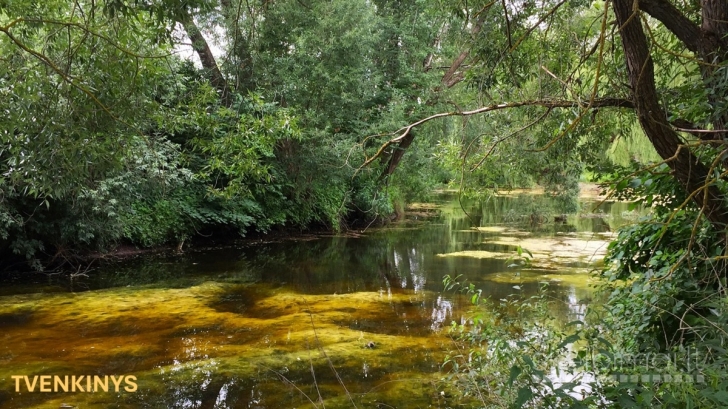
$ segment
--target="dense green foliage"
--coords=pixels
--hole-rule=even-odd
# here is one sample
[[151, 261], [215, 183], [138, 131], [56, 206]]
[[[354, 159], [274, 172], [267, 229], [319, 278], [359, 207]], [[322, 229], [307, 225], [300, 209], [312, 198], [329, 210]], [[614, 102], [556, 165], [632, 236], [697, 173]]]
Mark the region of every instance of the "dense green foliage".
[[[2, 112], [0, 162], [0, 253], [19, 255], [40, 270], [44, 259], [67, 260], [79, 250], [108, 249], [123, 242], [145, 247], [169, 243], [182, 246], [187, 239], [286, 228], [322, 227], [337, 230], [350, 224], [387, 218], [409, 198], [425, 195], [434, 184], [447, 181], [423, 144], [418, 159], [404, 164], [402, 176], [382, 185], [377, 169], [357, 170], [363, 159], [362, 143], [368, 136], [399, 127], [437, 107], [435, 103], [423, 104], [438, 76], [421, 65], [434, 48], [432, 28], [449, 18], [423, 3], [345, 1], [309, 3], [305, 8], [297, 1], [246, 4], [227, 2], [46, 2], [0, 2], [0, 108]], [[218, 55], [214, 66], [200, 52], [201, 66], [176, 56], [187, 35], [193, 38], [195, 29], [202, 33], [217, 32], [220, 46], [196, 37], [194, 48], [213, 47]], [[224, 85], [214, 74], [220, 71]]]
[[[532, 4], [511, 17], [511, 38], [502, 37], [500, 16], [491, 9], [455, 11], [447, 5], [414, 1], [374, 2], [343, 0], [302, 4], [292, 0], [272, 4], [223, 1], [127, 3], [122, 1], [37, 4], [21, 1], [0, 6], [0, 44], [4, 63], [0, 78], [2, 118], [0, 250], [23, 257], [39, 269], [44, 258], [68, 259], [77, 250], [108, 249], [123, 242], [146, 247], [169, 243], [181, 246], [191, 238], [271, 230], [279, 227], [340, 229], [401, 213], [405, 201], [422, 197], [435, 185], [451, 182], [476, 196], [497, 189], [543, 185], [563, 201], [562, 210], [574, 210], [574, 199], [585, 164], [600, 164], [609, 145], [599, 138], [613, 129], [611, 116], [595, 116], [596, 123], [569, 125], [579, 111], [525, 106], [519, 111], [499, 111], [487, 118], [466, 118], [421, 125], [415, 144], [381, 150], [379, 159], [362, 169], [391, 131], [452, 105], [458, 107], [484, 103], [483, 98], [534, 99], [552, 92], [567, 92], [533, 66], [543, 49], [554, 64], [548, 70], [562, 76], [579, 61], [563, 56], [571, 44], [558, 29], [524, 38], [516, 52], [499, 58], [506, 66], [489, 66], [496, 49], [527, 33]], [[554, 27], [579, 26], [580, 36], [590, 36], [597, 28], [586, 23], [600, 13], [590, 11], [572, 18], [560, 13]], [[176, 56], [188, 36], [199, 64]], [[457, 70], [468, 47], [473, 60], [469, 70]], [[503, 134], [510, 126], [522, 129]]]

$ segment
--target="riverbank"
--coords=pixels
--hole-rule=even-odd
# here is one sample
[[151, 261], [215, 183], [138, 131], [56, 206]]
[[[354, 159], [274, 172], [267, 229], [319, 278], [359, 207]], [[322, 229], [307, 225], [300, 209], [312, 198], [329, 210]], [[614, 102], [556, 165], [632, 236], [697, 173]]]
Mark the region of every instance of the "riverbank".
[[[309, 229], [291, 228], [280, 227], [267, 232], [252, 232], [246, 237], [227, 234], [216, 236], [200, 234], [181, 243], [142, 247], [128, 243], [121, 243], [106, 251], [75, 249], [63, 249], [52, 255], [45, 255], [41, 261], [47, 268], [42, 272], [49, 273], [73, 274], [88, 269], [91, 265], [108, 262], [117, 262], [138, 257], [157, 255], [162, 256], [182, 255], [186, 252], [204, 251], [217, 248], [231, 248], [287, 241], [296, 241], [315, 240], [321, 237], [335, 236], [340, 237], [359, 237], [372, 227], [383, 227], [394, 221], [422, 221], [435, 217], [439, 214], [439, 204], [432, 202], [408, 204], [397, 219], [386, 218], [362, 225], [340, 232], [313, 227]], [[600, 195], [600, 189], [596, 183], [580, 183], [580, 191], [579, 198], [583, 200], [603, 200], [607, 197]], [[497, 197], [515, 197], [521, 195], [544, 195], [543, 188], [538, 187], [531, 189], [517, 189], [496, 192]], [[30, 268], [25, 260], [17, 258], [10, 266], [4, 266], [0, 271], [32, 272]], [[457, 190], [440, 189], [432, 192], [437, 195], [457, 195]]]

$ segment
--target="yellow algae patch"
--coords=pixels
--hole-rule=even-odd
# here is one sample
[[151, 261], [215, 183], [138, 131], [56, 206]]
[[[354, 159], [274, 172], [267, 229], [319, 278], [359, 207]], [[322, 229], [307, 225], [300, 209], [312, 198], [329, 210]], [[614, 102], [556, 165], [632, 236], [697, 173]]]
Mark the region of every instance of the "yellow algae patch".
[[488, 244], [494, 244], [519, 246], [530, 251], [533, 255], [534, 259], [553, 258], [577, 261], [587, 261], [592, 262], [601, 259], [606, 253], [609, 242], [598, 236], [592, 235], [591, 237], [573, 236], [563, 236], [531, 238], [502, 237], [497, 240], [489, 241]]
[[[600, 195], [600, 189], [598, 185], [594, 183], [579, 183], [580, 190], [579, 193], [579, 198], [584, 199], [603, 199], [607, 197]], [[496, 192], [496, 195], [501, 196], [531, 195], [543, 195], [546, 191], [541, 187], [536, 187], [534, 188], [520, 188], [509, 190], [503, 190]]]
[[506, 259], [512, 256], [508, 254], [500, 252], [495, 252], [479, 250], [466, 250], [464, 251], [453, 252], [451, 253], [437, 254], [437, 257], [468, 257], [482, 259]]
[[[507, 259], [514, 256], [516, 247], [520, 246], [530, 252], [533, 257], [531, 260], [534, 266], [557, 269], [564, 265], [576, 262], [599, 263], [606, 253], [609, 242], [603, 235], [591, 234], [587, 236], [574, 234], [575, 235], [563, 235], [551, 237], [530, 237], [502, 235], [492, 240], [488, 240], [484, 244], [488, 245], [505, 246], [511, 250], [502, 252], [482, 250], [467, 250], [441, 254], [437, 254], [438, 257], [467, 257], [479, 259]], [[523, 256], [528, 258], [528, 253], [524, 252]]]
[[153, 367], [161, 360], [170, 359], [178, 354], [167, 347], [165, 340], [181, 325], [195, 325], [204, 321], [209, 326], [209, 320], [202, 317], [206, 309], [198, 292], [217, 291], [214, 287], [185, 289], [120, 289], [72, 294], [59, 294], [34, 301], [31, 330], [22, 325], [11, 325], [4, 328], [3, 342], [11, 347], [3, 366], [7, 368], [11, 366], [28, 368], [36, 362], [43, 362], [48, 367], [72, 367], [74, 371], [122, 369], [131, 365], [138, 370]]
[[[269, 297], [256, 300], [255, 305], [250, 305], [235, 315], [227, 315], [226, 321], [249, 320], [248, 316], [260, 318], [258, 325], [269, 327], [269, 332], [279, 335], [287, 331], [288, 340], [296, 337], [298, 328], [310, 329], [312, 316], [317, 325], [329, 325], [338, 331], [339, 327], [363, 333], [405, 334], [411, 336], [430, 336], [433, 323], [431, 310], [423, 308], [425, 298], [420, 294], [366, 292], [338, 295], [303, 295], [286, 292], [281, 292]], [[217, 308], [225, 307], [217, 303], [212, 303]], [[240, 289], [231, 289], [232, 293]]]
[[505, 232], [503, 235], [506, 236], [514, 236], [521, 237], [526, 236], [530, 236], [534, 233], [530, 232], [521, 230], [510, 230]]
[[[439, 378], [438, 367], [449, 345], [448, 338], [438, 335], [429, 294], [407, 292], [361, 292], [349, 294], [304, 295], [267, 285], [206, 284], [178, 289], [142, 288], [120, 288], [82, 293], [35, 296], [0, 297], [0, 315], [19, 318], [7, 319], [1, 337], [6, 348], [0, 350], [0, 380], [16, 374], [133, 374], [139, 378], [140, 394], [75, 394], [42, 396], [37, 402], [25, 401], [24, 407], [51, 407], [66, 402], [85, 408], [100, 408], [116, 405], [135, 407], [141, 402], [157, 407], [179, 407], [183, 402], [169, 399], [189, 399], [206, 383], [219, 387], [234, 378], [242, 383], [229, 393], [250, 394], [252, 389], [264, 387], [256, 381], [263, 373], [270, 378], [267, 407], [301, 407], [301, 402], [275, 392], [285, 385], [268, 368], [286, 375], [297, 383], [309, 375], [313, 365], [325, 401], [339, 402], [341, 390], [321, 352], [321, 347], [345, 379], [348, 388], [365, 402], [369, 391], [380, 385], [387, 374], [408, 369], [431, 382]], [[394, 382], [378, 387], [378, 393], [387, 394], [401, 383]]]
[[545, 282], [568, 284], [580, 287], [587, 287], [596, 283], [598, 280], [586, 273], [545, 273], [542, 271], [533, 271], [525, 270], [516, 275], [512, 273], [499, 273], [488, 276], [488, 280], [499, 283], [509, 283], [513, 284]]
[[363, 308], [371, 309], [369, 308], [381, 309], [383, 305], [388, 305], [393, 302], [410, 302], [422, 300], [423, 296], [415, 294], [400, 292], [395, 292], [388, 294], [381, 292], [360, 292], [344, 294], [304, 295], [291, 292], [282, 292], [271, 297], [261, 299], [256, 302], [258, 308], [265, 309], [280, 309], [283, 304], [284, 309], [292, 308], [295, 304], [301, 311], [316, 313], [322, 310], [344, 310], [348, 312], [355, 312]]

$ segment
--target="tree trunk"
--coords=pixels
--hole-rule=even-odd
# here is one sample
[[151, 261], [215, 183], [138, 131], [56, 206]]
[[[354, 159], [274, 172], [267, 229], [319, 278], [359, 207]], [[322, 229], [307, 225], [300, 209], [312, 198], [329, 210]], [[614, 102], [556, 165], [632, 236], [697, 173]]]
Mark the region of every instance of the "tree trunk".
[[[410, 131], [397, 145], [391, 154], [382, 158], [382, 162], [386, 160], [387, 164], [379, 179], [382, 180], [394, 173], [407, 149], [414, 140], [414, 133]], [[450, 66], [441, 79], [441, 84], [450, 89], [464, 79], [464, 74], [460, 69], [464, 62], [466, 61], [470, 54], [470, 50], [465, 50], [454, 59]], [[485, 21], [486, 13], [481, 13], [471, 30], [471, 36], [476, 37], [481, 31]], [[424, 65], [426, 72], [428, 69], [428, 60], [426, 59]], [[440, 91], [439, 87], [435, 90]]]
[[724, 0], [702, 0], [701, 4], [702, 8], [702, 25], [703, 39], [704, 43], [711, 45], [711, 49], [705, 50], [705, 55], [701, 56], [708, 62], [712, 62], [713, 58], [723, 62], [726, 58], [728, 53], [728, 39], [725, 37], [728, 32], [728, 3]]
[[[669, 30], [691, 51], [705, 64], [701, 64], [702, 78], [708, 88], [714, 86], [715, 63], [725, 61], [728, 57], [728, 2], [724, 0], [701, 0], [702, 21], [701, 25], [696, 24], [680, 11], [668, 0], [639, 0], [639, 8], [662, 23]], [[715, 116], [712, 120], [713, 129], [725, 129], [728, 124], [728, 113]], [[727, 133], [713, 133], [708, 135], [702, 135], [701, 139], [712, 139], [721, 140], [728, 137]], [[707, 100], [713, 107], [717, 107], [723, 96], [711, 93]]]
[[[688, 193], [699, 192], [693, 196], [693, 200], [703, 211], [706, 216], [716, 228], [723, 229], [728, 223], [728, 214], [724, 208], [721, 192], [714, 185], [706, 186], [709, 174], [709, 168], [700, 161], [690, 149], [683, 146], [679, 136], [672, 128], [666, 117], [665, 110], [660, 106], [654, 78], [654, 66], [648, 49], [647, 42], [637, 10], [633, 10], [633, 0], [614, 0], [614, 6], [623, 46], [638, 119], [645, 133], [661, 157], [667, 161], [675, 177]], [[725, 0], [705, 0], [704, 2], [722, 2]]]
[[[441, 84], [449, 88], [451, 88], [464, 79], [464, 74], [458, 70], [470, 55], [470, 51], [469, 49], [462, 52], [453, 61], [450, 66], [441, 79]], [[486, 13], [482, 13], [478, 18], [471, 30], [471, 37], [475, 38], [481, 31], [485, 21]]]
[[[711, 48], [703, 50], [701, 58], [708, 63], [721, 62], [728, 60], [728, 28], [728, 1], [724, 0], [702, 0], [702, 39], [704, 44], [711, 46]], [[721, 115], [716, 115], [713, 121], [714, 129], [725, 129], [728, 124], [728, 112]], [[713, 85], [715, 66], [707, 65], [703, 69], [704, 80], [707, 86]], [[716, 107], [724, 95], [713, 94], [711, 93], [709, 97], [709, 101], [712, 106]], [[728, 133], [722, 132], [713, 134], [716, 139], [722, 140], [728, 137]]]
[[192, 47], [197, 53], [201, 61], [203, 67], [207, 72], [210, 78], [211, 83], [218, 92], [220, 96], [222, 104], [227, 107], [230, 107], [232, 103], [232, 95], [226, 79], [223, 75], [218, 66], [215, 58], [207, 42], [199, 29], [195, 23], [191, 15], [188, 14], [185, 18], [179, 21], [184, 28], [188, 36], [192, 42]]
[[414, 139], [415, 135], [414, 131], [411, 130], [393, 149], [395, 150], [388, 157], [387, 163], [379, 179], [382, 180], [393, 174], [405, 153], [408, 147], [410, 146]]

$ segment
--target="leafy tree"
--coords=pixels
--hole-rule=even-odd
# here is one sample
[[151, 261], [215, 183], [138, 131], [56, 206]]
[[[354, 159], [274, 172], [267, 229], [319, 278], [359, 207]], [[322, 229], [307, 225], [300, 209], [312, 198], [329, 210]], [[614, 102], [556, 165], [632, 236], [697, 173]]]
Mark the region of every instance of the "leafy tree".
[[0, 73], [1, 110], [6, 113], [0, 121], [2, 129], [0, 159], [4, 219], [8, 220], [3, 229], [4, 245], [32, 259], [38, 251], [58, 251], [76, 246], [104, 242], [115, 235], [103, 220], [114, 212], [97, 202], [90, 192], [99, 188], [99, 182], [124, 171], [129, 155], [136, 155], [137, 139], [144, 134], [146, 112], [154, 109], [153, 91], [167, 71], [164, 62], [169, 50], [150, 41], [154, 30], [144, 31], [145, 16], [138, 16], [140, 20], [106, 19], [99, 4], [20, 2], [0, 4], [0, 49], [5, 62]]
[[254, 195], [258, 185], [270, 182], [274, 146], [282, 138], [296, 138], [296, 122], [286, 113], [252, 98], [238, 97], [234, 104], [213, 88], [215, 84], [177, 60], [165, 39], [171, 24], [191, 6], [203, 10], [205, 5], [151, 4], [133, 7], [120, 3], [82, 2], [38, 5], [33, 2], [15, 2], [1, 7], [0, 47], [7, 62], [0, 74], [0, 92], [3, 96], [2, 147], [0, 153], [2, 173], [2, 247], [27, 258], [38, 269], [40, 253], [62, 260], [70, 260], [77, 249], [106, 248], [124, 239], [145, 246], [174, 242], [179, 243], [205, 229], [246, 231], [253, 223], [260, 231], [286, 219], [269, 219]]
[[[418, 178], [432, 162], [419, 161], [417, 174], [390, 180], [388, 188], [381, 190], [376, 172], [357, 172], [353, 165], [362, 161], [362, 151], [351, 147], [392, 124], [399, 126], [432, 107], [421, 97], [438, 80], [428, 65], [435, 45], [430, 26], [440, 24], [441, 17], [433, 8], [419, 2], [370, 2], [360, 1], [310, 2], [176, 1], [133, 2], [110, 0], [72, 3], [20, 1], [0, 4], [0, 47], [5, 63], [0, 74], [2, 117], [0, 249], [25, 257], [40, 269], [39, 258], [71, 259], [77, 250], [108, 248], [122, 242], [145, 246], [174, 243], [179, 246], [198, 234], [262, 231], [278, 226], [343, 228], [349, 220], [369, 221], [386, 217], [395, 210], [392, 202], [428, 189], [430, 178]], [[198, 67], [173, 55], [183, 42], [189, 42], [199, 59]]]
[[[602, 120], [604, 108], [622, 108], [621, 114], [635, 117], [657, 152], [673, 171], [676, 179], [689, 192], [696, 192], [691, 197], [718, 228], [725, 225], [726, 214], [714, 174], [713, 159], [702, 154], [706, 146], [716, 147], [721, 139], [725, 113], [721, 100], [725, 67], [725, 28], [719, 16], [726, 17], [725, 5], [719, 2], [705, 2], [687, 7], [681, 13], [673, 3], [666, 0], [638, 2], [639, 12], [633, 11], [632, 2], [618, 1], [588, 5], [577, 2], [546, 2], [537, 8], [533, 2], [518, 2], [498, 8], [497, 2], [469, 5], [465, 18], [471, 18], [477, 30], [476, 42], [455, 61], [470, 59], [472, 64], [458, 74], [481, 91], [482, 98], [491, 103], [478, 109], [453, 111], [428, 117], [403, 128], [365, 163], [369, 165], [394, 145], [405, 150], [411, 142], [413, 128], [434, 119], [450, 116], [469, 116], [517, 108], [541, 106], [546, 110], [525, 117], [545, 123], [548, 134], [533, 143], [523, 144], [523, 138], [515, 140], [529, 151], [539, 151], [564, 142], [571, 149], [587, 146], [580, 158], [581, 162], [589, 161], [588, 151], [603, 151], [609, 145], [592, 142], [600, 139], [609, 141], [619, 129], [607, 120]], [[668, 74], [663, 79], [655, 75], [655, 63]], [[501, 140], [494, 137], [490, 144], [481, 144], [485, 152]], [[608, 26], [611, 18], [617, 19], [613, 30]], [[643, 21], [643, 13], [653, 19]], [[675, 96], [666, 100], [659, 95]]]

